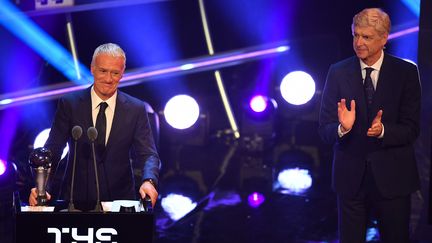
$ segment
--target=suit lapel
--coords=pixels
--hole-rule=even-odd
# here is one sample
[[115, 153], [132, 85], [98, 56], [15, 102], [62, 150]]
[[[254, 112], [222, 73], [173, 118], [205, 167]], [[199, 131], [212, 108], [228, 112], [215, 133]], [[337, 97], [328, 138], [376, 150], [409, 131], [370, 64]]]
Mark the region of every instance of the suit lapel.
[[92, 105], [91, 101], [90, 88], [86, 89], [80, 96], [80, 109], [82, 109], [83, 119], [84, 123], [83, 125], [85, 126], [82, 128], [86, 130], [83, 132], [86, 132], [89, 127], [94, 126], [92, 119]]
[[125, 96], [119, 90], [118, 92], [114, 114], [110, 133], [108, 139], [106, 148], [106, 152], [107, 151], [115, 139], [115, 138], [119, 132], [121, 132], [121, 118], [127, 116], [127, 104], [128, 102]]

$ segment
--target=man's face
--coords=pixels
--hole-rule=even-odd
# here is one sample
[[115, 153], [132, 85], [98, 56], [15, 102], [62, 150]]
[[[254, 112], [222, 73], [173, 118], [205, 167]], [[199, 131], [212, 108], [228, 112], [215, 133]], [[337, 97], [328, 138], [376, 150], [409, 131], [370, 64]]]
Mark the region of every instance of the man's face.
[[123, 75], [125, 68], [125, 59], [122, 57], [114, 57], [110, 55], [106, 54], [99, 54], [95, 59], [91, 66], [91, 72], [94, 77], [94, 89], [96, 93], [102, 100], [106, 100], [110, 98], [114, 94], [117, 89], [119, 82]]
[[353, 34], [353, 47], [357, 56], [365, 63], [368, 65], [372, 65], [380, 58], [381, 52], [386, 44], [388, 35], [380, 36], [376, 30], [372, 27], [355, 27]]

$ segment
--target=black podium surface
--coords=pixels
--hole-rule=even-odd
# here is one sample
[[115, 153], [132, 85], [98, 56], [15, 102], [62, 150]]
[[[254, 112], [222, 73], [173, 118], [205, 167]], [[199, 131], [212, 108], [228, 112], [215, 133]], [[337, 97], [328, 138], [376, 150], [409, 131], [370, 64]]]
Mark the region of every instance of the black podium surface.
[[152, 213], [111, 213], [57, 212], [22, 212], [16, 214], [16, 243], [33, 242], [53, 243], [72, 242], [87, 242], [91, 243], [100, 242], [135, 243], [143, 243], [152, 242], [154, 229], [154, 218]]

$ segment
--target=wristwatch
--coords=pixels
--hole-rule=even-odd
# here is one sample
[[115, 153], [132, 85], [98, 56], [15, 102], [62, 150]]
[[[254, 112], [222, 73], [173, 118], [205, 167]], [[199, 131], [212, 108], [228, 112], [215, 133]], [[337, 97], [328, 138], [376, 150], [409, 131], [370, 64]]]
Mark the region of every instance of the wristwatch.
[[146, 182], [149, 182], [156, 190], [156, 184], [153, 179], [149, 178], [147, 179], [145, 179], [144, 182], [148, 181]]

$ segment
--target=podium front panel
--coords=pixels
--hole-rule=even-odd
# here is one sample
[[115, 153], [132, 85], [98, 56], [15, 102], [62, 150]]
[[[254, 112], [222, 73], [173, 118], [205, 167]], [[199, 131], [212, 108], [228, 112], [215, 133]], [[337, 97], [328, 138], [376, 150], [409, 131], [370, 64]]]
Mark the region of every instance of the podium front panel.
[[16, 215], [16, 243], [32, 242], [55, 243], [78, 242], [87, 242], [92, 243], [101, 242], [134, 243], [143, 243], [152, 242], [154, 229], [154, 219], [153, 214], [141, 213], [86, 213], [80, 212], [76, 213], [60, 212], [23, 212]]

